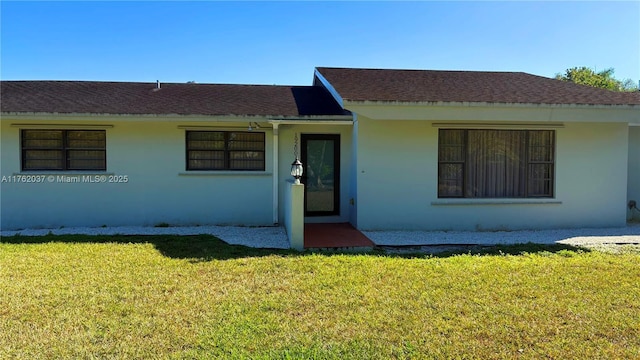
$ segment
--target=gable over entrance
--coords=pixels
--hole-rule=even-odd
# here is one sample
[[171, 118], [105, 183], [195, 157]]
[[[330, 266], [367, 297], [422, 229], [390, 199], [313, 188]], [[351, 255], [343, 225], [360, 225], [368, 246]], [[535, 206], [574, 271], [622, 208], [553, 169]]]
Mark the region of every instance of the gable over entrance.
[[634, 196], [627, 188], [633, 189], [640, 185], [628, 175], [627, 158], [634, 163], [640, 155], [627, 150], [634, 143], [630, 126], [640, 122], [640, 93], [622, 93], [588, 87], [524, 73], [333, 68], [316, 68], [314, 83], [326, 87], [338, 102], [355, 116], [354, 134], [356, 191], [358, 204], [355, 222], [360, 229], [471, 230], [497, 230], [586, 226], [621, 226], [625, 222], [628, 201]]

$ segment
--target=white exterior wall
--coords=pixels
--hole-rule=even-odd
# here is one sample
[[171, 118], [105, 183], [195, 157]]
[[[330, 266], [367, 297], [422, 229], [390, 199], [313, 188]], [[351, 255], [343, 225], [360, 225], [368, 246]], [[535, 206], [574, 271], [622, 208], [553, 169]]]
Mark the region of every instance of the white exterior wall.
[[[78, 124], [97, 123], [114, 126], [106, 129], [106, 148], [107, 166], [106, 175], [128, 175], [128, 183], [52, 183], [46, 182], [38, 184], [2, 183], [0, 205], [1, 228], [7, 230], [33, 227], [146, 225], [151, 226], [163, 223], [174, 225], [196, 225], [219, 224], [248, 225], [273, 225], [272, 204], [272, 129], [264, 129], [266, 144], [266, 172], [186, 172], [185, 128], [178, 128], [177, 122], [145, 121], [99, 121], [94, 119], [82, 122], [49, 121], [56, 124]], [[1, 124], [1, 176], [20, 174], [20, 128], [9, 124], [26, 123], [44, 123], [44, 121], [11, 121], [4, 118]], [[246, 126], [247, 122], [235, 124], [226, 123], [223, 127], [208, 130], [226, 130], [241, 131], [240, 126]], [[197, 123], [198, 126], [222, 124]], [[60, 175], [73, 174], [65, 172], [55, 172]], [[43, 171], [36, 174], [50, 174]], [[103, 174], [98, 171], [89, 174]]]
[[[296, 132], [298, 135], [298, 140], [299, 152], [301, 148], [301, 143], [300, 139], [302, 134], [340, 134], [340, 214], [337, 216], [305, 217], [305, 222], [312, 223], [338, 223], [349, 222], [354, 207], [350, 203], [351, 194], [350, 185], [352, 150], [352, 125], [327, 125], [313, 124], [293, 125], [281, 124], [279, 130], [279, 164], [280, 169], [279, 178], [279, 203], [284, 205], [284, 193], [287, 180], [292, 178], [290, 174], [291, 164], [295, 159], [294, 154], [294, 139]], [[284, 214], [282, 206], [279, 207], [280, 223], [282, 223]]]
[[[637, 204], [638, 208], [640, 208], [640, 126], [631, 126], [629, 129], [629, 148], [628, 171], [628, 200], [635, 200]], [[640, 220], [640, 212], [633, 210], [629, 212], [629, 217]]]
[[[359, 115], [355, 125], [280, 125], [278, 185], [279, 195], [278, 222], [283, 223], [285, 186], [293, 159], [293, 134], [339, 134], [341, 141], [341, 191], [339, 216], [306, 218], [306, 222], [350, 222], [363, 230], [389, 229], [402, 230], [477, 230], [551, 228], [585, 226], [624, 226], [626, 205], [629, 199], [640, 199], [640, 173], [640, 127], [629, 127], [623, 123], [565, 123], [563, 128], [556, 129], [557, 141], [555, 199], [531, 200], [509, 200], [437, 199], [437, 128], [429, 121], [374, 120]], [[107, 174], [128, 175], [129, 183], [44, 183], [40, 184], [0, 183], [0, 227], [5, 230], [32, 227], [147, 225], [151, 226], [161, 223], [180, 225], [230, 224], [235, 225], [273, 225], [273, 131], [265, 126], [256, 131], [266, 132], [266, 170], [262, 172], [185, 172], [185, 129], [177, 126], [216, 126], [215, 130], [245, 131], [247, 123], [140, 121], [125, 119], [92, 121], [54, 121], [55, 124], [84, 125], [91, 123], [107, 124]], [[26, 119], [11, 121], [1, 121], [1, 158], [0, 177], [20, 174], [19, 127], [10, 124], [44, 122]]]
[[358, 225], [357, 221], [358, 217], [358, 199], [357, 195], [358, 193], [357, 189], [358, 177], [358, 164], [357, 160], [358, 156], [358, 125], [357, 116], [354, 115], [354, 122], [352, 130], [352, 144], [351, 159], [349, 180], [350, 180], [349, 184], [350, 196], [349, 194], [350, 210], [350, 217], [349, 221], [356, 229]]
[[438, 129], [428, 121], [373, 120], [358, 115], [357, 187], [358, 203], [357, 223], [360, 230], [497, 230], [554, 228], [588, 226], [624, 226], [627, 191], [628, 124], [620, 123], [567, 123], [561, 128], [556, 129], [556, 171], [554, 199], [437, 199]]

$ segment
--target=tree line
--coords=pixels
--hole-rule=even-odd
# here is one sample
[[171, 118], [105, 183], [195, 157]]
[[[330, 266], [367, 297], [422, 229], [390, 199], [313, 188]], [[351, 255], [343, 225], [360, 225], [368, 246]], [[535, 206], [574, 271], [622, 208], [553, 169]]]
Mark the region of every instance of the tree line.
[[610, 68], [597, 72], [590, 68], [582, 66], [584, 67], [574, 67], [566, 70], [564, 74], [556, 74], [555, 78], [559, 80], [573, 82], [577, 84], [585, 85], [595, 87], [602, 88], [614, 91], [625, 91], [623, 92], [639, 91], [638, 85], [632, 79], [620, 80], [613, 77], [614, 69]]

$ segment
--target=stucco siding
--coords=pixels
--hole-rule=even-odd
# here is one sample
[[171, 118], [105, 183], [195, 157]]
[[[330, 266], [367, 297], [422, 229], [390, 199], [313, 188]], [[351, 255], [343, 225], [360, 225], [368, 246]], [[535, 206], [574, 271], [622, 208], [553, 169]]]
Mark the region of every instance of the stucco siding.
[[[308, 222], [351, 222], [362, 230], [497, 230], [624, 225], [628, 200], [640, 200], [640, 127], [630, 127], [623, 123], [566, 123], [556, 129], [555, 198], [535, 200], [439, 199], [437, 195], [438, 129], [431, 121], [375, 120], [359, 115], [355, 125], [301, 125], [281, 124], [279, 129], [278, 220], [283, 223], [284, 189], [293, 158], [294, 134], [340, 134], [341, 155], [340, 214], [336, 216], [304, 219]], [[35, 184], [4, 182], [0, 185], [0, 215], [2, 230], [34, 227], [144, 225], [167, 223], [171, 225], [273, 225], [273, 130], [264, 126], [257, 130], [265, 133], [266, 168], [264, 172], [189, 172], [185, 170], [185, 122], [120, 120], [91, 122], [107, 125], [107, 171], [88, 174], [127, 175], [127, 183], [63, 183], [58, 181]], [[27, 119], [12, 121], [1, 121], [1, 176], [20, 174], [20, 127], [11, 124], [42, 122]], [[214, 130], [244, 131], [247, 123], [200, 123], [193, 126], [217, 126]], [[56, 121], [55, 124], [82, 125], [88, 121]]]
[[358, 125], [357, 116], [354, 116], [354, 122], [352, 130], [351, 159], [350, 169], [349, 176], [349, 186], [350, 194], [349, 198], [350, 208], [350, 216], [349, 221], [353, 226], [357, 228], [357, 224], [358, 196], [357, 186], [358, 180], [357, 152], [358, 144]]
[[[628, 175], [628, 200], [635, 200], [637, 204], [638, 208], [640, 208], [640, 126], [631, 126], [629, 129], [629, 144]], [[633, 210], [629, 210], [629, 217], [640, 220], [640, 212]]]
[[553, 228], [587, 226], [623, 226], [625, 221], [628, 127], [621, 123], [568, 123], [556, 130], [556, 164], [555, 195], [554, 199], [437, 199], [438, 128], [425, 121], [381, 121], [359, 116], [357, 165], [358, 213], [358, 228], [364, 230], [494, 230]]
[[[106, 129], [107, 175], [127, 175], [127, 183], [62, 183], [57, 181], [36, 184], [2, 183], [1, 209], [2, 229], [13, 229], [35, 227], [145, 225], [153, 226], [162, 223], [173, 225], [198, 225], [221, 224], [248, 225], [272, 225], [271, 130], [266, 129], [266, 171], [254, 173], [248, 172], [227, 173], [205, 172], [186, 172], [185, 130], [170, 122], [150, 122], [120, 121], [111, 123], [102, 122], [113, 126]], [[20, 161], [19, 126], [9, 126], [20, 122], [2, 121], [2, 161], [1, 174], [5, 176], [20, 174]], [[75, 175], [75, 173], [55, 172], [55, 175]], [[219, 128], [238, 131], [232, 124], [227, 124], [228, 128]], [[67, 122], [71, 127], [80, 123]], [[33, 172], [48, 175], [44, 171]], [[93, 175], [102, 172], [88, 172]]]

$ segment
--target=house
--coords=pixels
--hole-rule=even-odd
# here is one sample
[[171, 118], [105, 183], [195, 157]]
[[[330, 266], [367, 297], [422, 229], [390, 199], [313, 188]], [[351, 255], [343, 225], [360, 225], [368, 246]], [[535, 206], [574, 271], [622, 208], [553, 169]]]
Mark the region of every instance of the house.
[[469, 230], [534, 229], [591, 226], [623, 226], [632, 213], [628, 206], [630, 200], [640, 201], [640, 93], [617, 93], [517, 72], [491, 72], [316, 68], [311, 86], [286, 86], [55, 81], [3, 81], [1, 85], [1, 228], [139, 225], [192, 225], [219, 224], [258, 226], [284, 223], [287, 206], [285, 199], [291, 164], [297, 154], [304, 165], [304, 222], [349, 222], [360, 230]]

